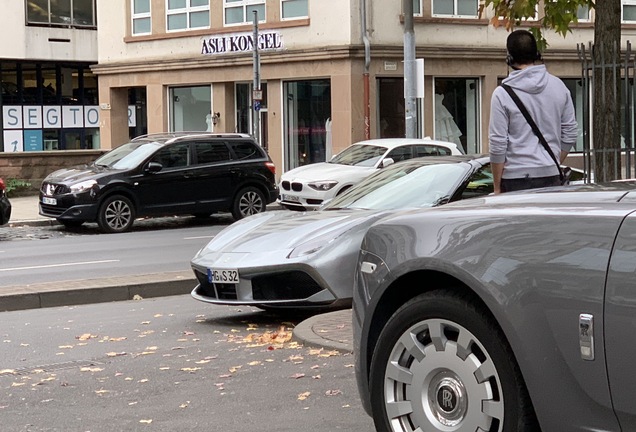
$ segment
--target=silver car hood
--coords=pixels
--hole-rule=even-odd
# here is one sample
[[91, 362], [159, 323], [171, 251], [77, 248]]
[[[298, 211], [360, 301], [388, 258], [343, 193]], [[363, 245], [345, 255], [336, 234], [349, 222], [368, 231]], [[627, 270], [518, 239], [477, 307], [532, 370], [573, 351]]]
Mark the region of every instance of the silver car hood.
[[221, 232], [200, 251], [197, 256], [218, 252], [249, 253], [259, 253], [270, 252], [274, 250], [289, 250], [318, 237], [333, 234], [334, 238], [342, 233], [365, 222], [368, 218], [378, 218], [382, 214], [394, 213], [394, 211], [362, 210], [343, 210], [300, 212], [295, 212], [284, 210], [258, 214], [233, 224]]

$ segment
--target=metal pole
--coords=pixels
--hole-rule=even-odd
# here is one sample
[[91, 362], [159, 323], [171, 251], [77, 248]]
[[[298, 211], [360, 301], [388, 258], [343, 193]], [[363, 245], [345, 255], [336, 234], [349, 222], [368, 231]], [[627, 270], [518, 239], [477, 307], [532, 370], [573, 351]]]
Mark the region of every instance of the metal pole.
[[413, 25], [413, 0], [403, 0], [404, 26], [404, 82], [405, 104], [405, 138], [416, 138], [416, 133], [416, 75], [415, 46], [415, 39]]
[[[253, 85], [253, 95], [256, 93], [260, 93], [261, 88], [260, 75], [260, 59], [258, 47], [258, 36], [259, 32], [258, 27], [258, 14], [256, 10], [253, 13], [253, 68], [254, 72]], [[253, 137], [260, 146], [262, 141], [260, 135], [260, 100], [257, 100], [252, 97], [253, 101]]]
[[365, 58], [364, 62], [363, 83], [363, 93], [364, 115], [364, 139], [366, 140], [370, 139], [370, 84], [369, 80], [370, 56], [370, 42], [368, 37], [367, 22], [367, 0], [361, 0], [361, 30], [364, 47]]

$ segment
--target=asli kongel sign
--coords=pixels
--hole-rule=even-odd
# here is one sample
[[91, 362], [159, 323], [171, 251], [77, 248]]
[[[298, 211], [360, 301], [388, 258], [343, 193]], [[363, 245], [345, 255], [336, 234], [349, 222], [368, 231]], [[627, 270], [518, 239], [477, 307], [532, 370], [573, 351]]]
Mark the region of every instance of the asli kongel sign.
[[[202, 38], [201, 55], [213, 55], [249, 52], [254, 49], [253, 38], [253, 33], [239, 33], [237, 34], [230, 34], [207, 37]], [[284, 47], [282, 35], [280, 32], [271, 32], [262, 32], [258, 34], [258, 47], [259, 51], [265, 51], [282, 50]]]

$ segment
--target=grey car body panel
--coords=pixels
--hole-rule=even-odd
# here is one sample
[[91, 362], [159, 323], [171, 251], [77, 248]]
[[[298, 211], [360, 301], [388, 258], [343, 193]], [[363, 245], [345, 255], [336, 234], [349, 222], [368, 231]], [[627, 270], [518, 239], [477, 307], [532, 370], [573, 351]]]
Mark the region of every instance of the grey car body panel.
[[[456, 278], [479, 296], [500, 325], [513, 350], [532, 399], [543, 430], [577, 431], [584, 430], [606, 431], [621, 430], [612, 406], [612, 396], [616, 399], [624, 430], [634, 430], [633, 398], [636, 379], [624, 380], [625, 369], [636, 352], [636, 347], [632, 344], [630, 353], [623, 358], [624, 345], [633, 340], [635, 293], [628, 290], [631, 273], [624, 271], [625, 261], [614, 255], [609, 277], [608, 308], [615, 315], [606, 317], [608, 328], [604, 328], [604, 302], [606, 278], [614, 241], [624, 219], [636, 209], [636, 204], [624, 190], [634, 186], [622, 185], [603, 190], [599, 187], [570, 188], [576, 190], [597, 192], [531, 193], [508, 194], [460, 202], [437, 208], [403, 213], [386, 218], [369, 229], [363, 242], [360, 262], [369, 261], [377, 265], [373, 274], [357, 273], [353, 299], [354, 317], [354, 343], [357, 351], [356, 374], [365, 409], [370, 412], [368, 377], [374, 341], [378, 333], [373, 321], [387, 312], [382, 307], [399, 286], [399, 277], [418, 271], [436, 271]], [[578, 319], [581, 312], [594, 315], [596, 360], [581, 360], [578, 333]], [[632, 252], [636, 247], [636, 219], [629, 217], [618, 241], [619, 251]], [[441, 287], [428, 285], [423, 277], [420, 291]], [[609, 378], [617, 389], [610, 394]], [[609, 348], [606, 363], [605, 343]]]
[[606, 337], [607, 363], [610, 384], [614, 406], [624, 431], [636, 430], [636, 406], [634, 402], [636, 391], [636, 375], [633, 371], [636, 352], [636, 289], [634, 283], [636, 276], [636, 215], [632, 214], [624, 222], [619, 233], [611, 260], [607, 282], [605, 330]]
[[[346, 210], [335, 210], [305, 213], [285, 211], [266, 212], [252, 216], [236, 223], [218, 235], [192, 259], [191, 266], [205, 272], [206, 268], [219, 269], [235, 268], [239, 270], [241, 282], [237, 288], [239, 298], [235, 300], [220, 300], [200, 295], [197, 285], [191, 294], [198, 300], [215, 304], [280, 304], [291, 305], [295, 303], [305, 305], [330, 303], [340, 299], [350, 299], [352, 283], [361, 242], [367, 227], [390, 212], [388, 211]], [[289, 271], [302, 270], [309, 274], [324, 290], [307, 299], [277, 301], [253, 301], [251, 294], [251, 279], [258, 275]], [[295, 247], [327, 235], [335, 230], [347, 235], [340, 235], [320, 250], [310, 255], [288, 258]], [[334, 257], [338, 257], [338, 262], [334, 262]]]

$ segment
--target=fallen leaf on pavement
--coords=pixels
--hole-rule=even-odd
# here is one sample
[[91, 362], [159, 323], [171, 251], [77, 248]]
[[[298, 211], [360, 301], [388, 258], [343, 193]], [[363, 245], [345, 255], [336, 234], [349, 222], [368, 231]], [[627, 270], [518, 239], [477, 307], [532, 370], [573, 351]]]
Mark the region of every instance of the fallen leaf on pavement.
[[83, 367], [79, 369], [82, 372], [97, 372], [105, 370], [103, 368], [95, 367]]
[[342, 394], [342, 391], [340, 390], [329, 390], [324, 393], [328, 396], [334, 396]]
[[291, 374], [290, 378], [297, 379], [305, 377], [305, 374], [303, 373], [297, 373], [292, 375]]
[[298, 395], [298, 400], [302, 400], [301, 401], [305, 400], [309, 397], [311, 393], [309, 392], [304, 392]]
[[4, 370], [0, 370], [0, 375], [5, 374], [14, 374], [15, 372], [15, 370], [11, 369], [2, 369]]
[[104, 389], [95, 391], [96, 394], [103, 394], [111, 392], [108, 390], [102, 390]]
[[181, 368], [180, 370], [185, 372], [189, 372], [192, 373], [201, 369], [202, 368], [196, 367], [192, 368]]
[[152, 419], [143, 419], [138, 422], [140, 423], [146, 424], [150, 424], [152, 423]]
[[63, 346], [58, 346], [59, 349], [72, 349], [73, 347], [73, 345], [61, 345]]
[[86, 333], [79, 336], [76, 336], [76, 339], [83, 341], [88, 340], [93, 338], [97, 338], [98, 336], [90, 334], [91, 333]]
[[123, 356], [127, 354], [124, 352], [110, 352], [105, 354], [108, 357], [112, 357]]

